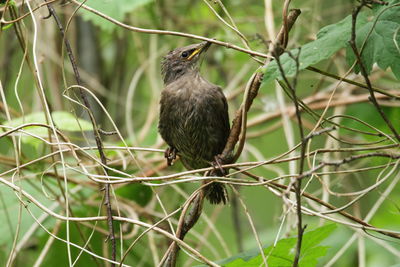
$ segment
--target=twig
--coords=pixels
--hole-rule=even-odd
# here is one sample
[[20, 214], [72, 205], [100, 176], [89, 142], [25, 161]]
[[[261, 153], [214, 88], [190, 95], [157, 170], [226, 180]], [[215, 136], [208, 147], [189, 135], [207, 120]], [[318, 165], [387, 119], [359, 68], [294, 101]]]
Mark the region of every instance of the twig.
[[101, 133], [103, 135], [114, 135], [119, 134], [115, 131], [106, 131], [100, 128], [98, 129], [99, 133]]
[[[343, 106], [353, 104], [362, 103], [368, 101], [369, 94], [363, 94], [359, 95], [353, 95], [345, 99], [340, 99], [334, 100], [329, 103], [329, 107]], [[249, 128], [260, 124], [266, 121], [271, 120], [280, 116], [282, 112], [277, 111], [257, 116], [249, 121], [248, 126]], [[326, 109], [328, 102], [326, 101], [320, 101], [320, 98], [315, 98], [313, 95], [312, 97], [308, 97], [302, 100], [302, 102], [308, 104], [309, 109], [314, 110]], [[289, 116], [295, 116], [294, 106], [289, 106], [283, 111], [289, 113]], [[384, 95], [378, 95], [376, 99], [387, 99], [388, 97]], [[392, 92], [395, 93], [395, 91]]]
[[[367, 85], [362, 83], [345, 78], [319, 69], [312, 66], [310, 66], [306, 68], [306, 69], [323, 75], [334, 79], [339, 80], [343, 82], [357, 86], [361, 88], [369, 89]], [[400, 99], [400, 95], [396, 95], [385, 90], [375, 87], [371, 87], [373, 90], [374, 91], [392, 98], [399, 99]]]
[[[260, 71], [252, 76], [248, 92], [247, 99], [244, 105], [239, 108], [236, 112], [235, 117], [232, 122], [232, 126], [228, 140], [226, 145], [221, 155], [224, 163], [232, 163], [236, 161], [240, 156], [241, 150], [239, 150], [233, 155], [234, 148], [239, 140], [239, 136], [242, 134], [243, 114], [247, 113], [251, 106], [255, 97], [257, 96], [259, 88], [260, 88], [264, 74], [264, 73]], [[296, 9], [290, 11], [288, 17], [288, 31], [293, 26], [297, 18], [301, 14], [300, 10]], [[284, 38], [285, 31], [281, 30], [278, 35], [277, 39], [279, 44], [281, 43]], [[242, 139], [243, 141], [246, 135], [242, 135]]]
[[[339, 209], [335, 206], [322, 200], [307, 192], [303, 192], [302, 196], [314, 201], [321, 205], [325, 206], [331, 210], [339, 210], [336, 212], [348, 219], [361, 225], [363, 229], [369, 229], [393, 238], [400, 239], [400, 233], [395, 233], [391, 231], [387, 231], [378, 229], [372, 225], [346, 212]], [[294, 187], [290, 188], [287, 186], [273, 181], [269, 181], [266, 185], [271, 186], [276, 189], [295, 192]], [[262, 181], [267, 179], [260, 176], [255, 175], [246, 171], [241, 172], [248, 176], [253, 178], [258, 181]]]
[[360, 53], [357, 47], [356, 42], [356, 27], [357, 17], [362, 8], [368, 4], [374, 3], [376, 4], [385, 5], [387, 2], [381, 1], [361, 0], [361, 3], [354, 10], [352, 14], [352, 19], [351, 38], [349, 43], [356, 57], [362, 76], [363, 76], [367, 86], [370, 93], [370, 97], [369, 99], [373, 104], [377, 110], [384, 121], [395, 136], [398, 142], [400, 142], [400, 136], [389, 119], [387, 117], [380, 106], [376, 99], [375, 94], [373, 89], [364, 64]]
[[[288, 80], [286, 76], [282, 66], [279, 58], [279, 54], [273, 54], [277, 63], [280, 72], [286, 85], [289, 89], [295, 108], [295, 113], [297, 120], [298, 124], [301, 143], [300, 161], [299, 168], [299, 174], [302, 175], [304, 170], [305, 156], [308, 138], [305, 138], [302, 120], [300, 112], [299, 101], [296, 92], [297, 79], [297, 75], [299, 70], [299, 62], [300, 48], [298, 53], [295, 57], [289, 52], [289, 56], [295, 60], [296, 64], [296, 74], [292, 85]], [[301, 198], [301, 179], [295, 179], [293, 185], [294, 185], [296, 200], [297, 227], [298, 232], [297, 236], [296, 249], [295, 255], [293, 263], [293, 267], [297, 267], [299, 263], [301, 248], [303, 234], [306, 227], [302, 225]], [[288, 188], [291, 188], [290, 184]]]
[[[78, 85], [81, 85], [82, 83], [76, 62], [69, 42], [65, 35], [65, 32], [62, 24], [56, 12], [51, 4], [47, 4], [49, 12], [53, 16], [61, 34], [62, 35], [65, 46], [71, 65], [73, 69], [75, 78]], [[79, 89], [80, 95], [88, 112], [93, 128], [93, 132], [95, 139], [98, 151], [99, 151], [101, 161], [103, 165], [107, 165], [107, 159], [105, 155], [103, 150], [103, 146], [99, 130], [89, 102], [85, 93], [80, 87]], [[112, 250], [111, 257], [114, 262], [116, 259], [116, 243], [114, 230], [113, 223], [112, 210], [110, 198], [110, 185], [106, 183], [105, 188], [105, 202], [107, 213], [107, 223], [109, 231], [109, 237], [107, 238], [111, 240], [111, 248]], [[106, 168], [102, 168], [106, 175], [108, 175], [108, 172]], [[114, 266], [113, 262], [110, 266]]]
[[234, 186], [231, 186], [232, 189], [240, 203], [248, 220], [248, 222], [252, 231], [258, 246], [259, 251], [263, 261], [263, 265], [262, 266], [268, 267], [267, 260], [267, 258], [264, 252], [264, 250], [262, 244], [258, 235], [253, 221], [246, 205], [240, 196], [239, 192], [236, 190]]
[[233, 197], [231, 201], [232, 211], [232, 216], [233, 226], [235, 230], [235, 234], [238, 252], [240, 253], [243, 252], [243, 234], [242, 225], [240, 219], [240, 214], [238, 208], [239, 208], [238, 204], [238, 200], [237, 197]]
[[[197, 194], [192, 201], [188, 201], [186, 205], [183, 209], [179, 220], [177, 229], [176, 233], [176, 237], [181, 240], [183, 240], [185, 236], [191, 228], [195, 225], [199, 218], [201, 214], [204, 201], [204, 190], [199, 190]], [[169, 252], [166, 259], [166, 262], [164, 266], [169, 267], [177, 266], [176, 265], [177, 256], [179, 251], [179, 247], [176, 242], [172, 242], [168, 250]], [[186, 215], [191, 205], [193, 205], [188, 214]]]
[[[301, 148], [300, 161], [299, 174], [302, 175], [303, 173], [305, 158], [307, 143], [308, 139], [305, 138], [304, 133], [299, 104], [298, 98], [296, 92], [297, 82], [297, 78], [299, 70], [299, 56], [301, 51], [300, 48], [298, 53], [295, 57], [289, 52], [289, 56], [295, 60], [296, 64], [296, 74], [292, 84], [288, 81], [285, 74], [279, 58], [283, 52], [287, 45], [288, 41], [289, 24], [288, 23], [287, 11], [291, 0], [286, 0], [283, 10], [283, 26], [281, 30], [282, 36], [274, 46], [272, 54], [277, 63], [280, 72], [287, 87], [289, 88], [295, 108], [295, 112], [298, 124], [301, 142]], [[303, 234], [306, 226], [302, 226], [301, 197], [301, 179], [294, 180], [294, 185], [296, 200], [297, 226], [298, 233], [297, 238], [295, 255], [293, 263], [293, 267], [297, 267], [299, 263], [301, 248]]]
[[266, 54], [251, 50], [247, 49], [225, 42], [217, 40], [213, 38], [207, 38], [202, 36], [191, 34], [181, 32], [149, 29], [141, 28], [132, 26], [125, 24], [102, 13], [76, 0], [70, 0], [75, 4], [111, 22], [123, 28], [131, 31], [150, 34], [169, 35], [185, 37], [200, 40], [205, 41], [229, 48], [246, 53], [252, 56], [258, 56], [264, 58], [271, 58], [267, 55]]
[[328, 165], [338, 167], [341, 165], [346, 164], [352, 161], [364, 158], [375, 157], [383, 157], [393, 159], [395, 160], [400, 158], [400, 155], [398, 154], [392, 154], [381, 152], [373, 152], [369, 153], [357, 155], [354, 155], [343, 159], [338, 161], [332, 162], [324, 162], [325, 165]]

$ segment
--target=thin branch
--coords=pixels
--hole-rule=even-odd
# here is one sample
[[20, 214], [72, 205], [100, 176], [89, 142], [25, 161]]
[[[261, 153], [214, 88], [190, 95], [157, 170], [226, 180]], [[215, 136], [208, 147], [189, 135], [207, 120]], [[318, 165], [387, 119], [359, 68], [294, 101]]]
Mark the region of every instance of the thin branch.
[[[361, 88], [369, 89], [368, 85], [352, 80], [330, 73], [327, 72], [319, 69], [312, 66], [310, 66], [306, 68], [306, 69], [323, 75], [343, 82], [357, 86]], [[400, 99], [400, 95], [396, 95], [385, 90], [375, 87], [370, 87], [376, 92], [387, 96], [396, 99]]]
[[362, 8], [368, 4], [374, 3], [376, 4], [385, 5], [387, 2], [381, 1], [361, 0], [361, 3], [354, 10], [352, 14], [352, 19], [351, 38], [349, 43], [355, 55], [362, 75], [365, 81], [367, 86], [370, 93], [370, 97], [369, 99], [373, 104], [380, 115], [396, 138], [399, 143], [400, 141], [400, 136], [394, 127], [392, 123], [387, 117], [377, 101], [374, 91], [372, 87], [370, 79], [369, 79], [367, 71], [362, 59], [361, 55], [357, 47], [356, 40], [356, 27], [357, 17]]
[[[224, 163], [232, 163], [236, 161], [239, 157], [242, 151], [240, 150], [243, 148], [243, 144], [240, 145], [238, 150], [234, 155], [233, 152], [236, 145], [239, 140], [240, 135], [242, 134], [241, 138], [244, 143], [245, 135], [243, 133], [242, 128], [243, 120], [245, 120], [246, 115], [258, 93], [258, 91], [261, 85], [264, 74], [262, 71], [258, 71], [257, 73], [252, 76], [249, 85], [248, 95], [246, 97], [246, 101], [236, 112], [235, 117], [232, 122], [232, 126], [228, 140], [226, 145], [222, 153], [221, 152], [221, 157]], [[288, 31], [293, 26], [301, 12], [297, 9], [289, 11], [288, 22]], [[282, 29], [277, 38], [278, 42], [281, 42], [285, 33]]]
[[[305, 156], [308, 138], [305, 138], [302, 120], [300, 112], [299, 101], [296, 92], [297, 79], [299, 68], [299, 57], [301, 50], [299, 49], [298, 53], [295, 57], [289, 52], [289, 56], [295, 60], [296, 64], [296, 74], [292, 84], [288, 80], [282, 66], [279, 58], [279, 54], [273, 54], [277, 63], [280, 72], [286, 85], [289, 89], [295, 108], [295, 113], [297, 120], [298, 124], [301, 143], [301, 147], [299, 169], [300, 177], [303, 173], [305, 160]], [[296, 200], [297, 227], [298, 232], [297, 236], [296, 249], [295, 255], [293, 263], [293, 267], [297, 267], [299, 263], [301, 248], [303, 234], [306, 227], [302, 225], [301, 197], [301, 179], [294, 179], [294, 185]], [[291, 185], [288, 186], [291, 188]]]
[[[65, 46], [75, 77], [77, 84], [81, 85], [82, 83], [76, 62], [75, 58], [73, 54], [72, 49], [68, 40], [66, 37], [64, 29], [62, 24], [55, 10], [49, 2], [47, 5], [49, 12], [53, 17], [58, 27], [64, 42]], [[107, 165], [107, 159], [104, 153], [103, 149], [103, 145], [101, 137], [99, 130], [97, 126], [96, 120], [92, 111], [90, 103], [84, 91], [80, 87], [79, 89], [80, 95], [88, 112], [89, 117], [93, 127], [93, 132], [98, 151], [99, 151], [101, 161], [103, 165]], [[105, 188], [105, 202], [107, 213], [107, 223], [109, 231], [109, 238], [107, 238], [111, 240], [111, 248], [112, 252], [111, 257], [114, 262], [116, 259], [116, 243], [114, 230], [113, 223], [112, 210], [110, 196], [110, 185], [106, 183]], [[106, 175], [108, 175], [108, 172], [106, 168], [102, 168]], [[111, 265], [114, 266], [114, 264]]]
[[[204, 200], [204, 190], [199, 190], [192, 201], [188, 201], [183, 209], [179, 220], [178, 227], [176, 233], [176, 237], [182, 241], [190, 229], [194, 226], [200, 217], [202, 211]], [[176, 266], [176, 262], [179, 250], [179, 247], [176, 242], [172, 242], [168, 250], [169, 252], [167, 255], [165, 266], [168, 267], [172, 267]], [[161, 266], [162, 262], [161, 260], [160, 264]], [[188, 209], [192, 206], [190, 210]]]
[[[329, 203], [325, 202], [317, 197], [307, 192], [302, 192], [302, 196], [314, 201], [321, 205], [325, 206], [331, 210], [337, 210], [337, 213], [350, 220], [360, 225], [363, 230], [367, 229], [375, 231], [379, 233], [396, 239], [400, 239], [400, 233], [396, 232], [379, 229], [368, 223], [346, 212], [339, 209], [335, 206]], [[265, 186], [271, 186], [276, 189], [295, 192], [295, 188], [291, 187], [291, 188], [283, 184], [271, 181], [270, 180]], [[248, 176], [253, 178], [258, 181], [262, 180], [267, 181], [266, 179], [260, 176], [255, 175], [246, 171], [241, 172]]]
[[141, 28], [128, 25], [123, 23], [100, 12], [76, 0], [70, 0], [75, 4], [107, 20], [116, 25], [128, 30], [136, 32], [151, 34], [168, 35], [184, 37], [205, 41], [229, 48], [246, 53], [252, 56], [258, 56], [262, 58], [271, 58], [267, 54], [247, 49], [225, 42], [217, 40], [213, 38], [208, 38], [198, 35], [180, 32], [150, 29]]

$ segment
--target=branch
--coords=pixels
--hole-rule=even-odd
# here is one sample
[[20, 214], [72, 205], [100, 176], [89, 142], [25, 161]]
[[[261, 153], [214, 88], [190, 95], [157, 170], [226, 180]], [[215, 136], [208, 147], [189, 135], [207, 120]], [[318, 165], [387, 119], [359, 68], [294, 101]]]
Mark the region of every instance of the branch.
[[[306, 69], [323, 75], [334, 79], [340, 81], [357, 86], [361, 88], [369, 89], [367, 88], [369, 87], [365, 84], [342, 77], [319, 69], [312, 66], [310, 66], [306, 68]], [[399, 96], [397, 92], [392, 93], [382, 89], [375, 87], [370, 87], [376, 92], [395, 99], [400, 99], [400, 94]]]
[[[63, 39], [68, 56], [72, 66], [77, 84], [81, 85], [82, 83], [76, 62], [69, 42], [65, 35], [65, 32], [62, 24], [57, 14], [52, 5], [48, 3], [47, 5], [49, 12], [53, 17], [58, 27]], [[93, 128], [93, 132], [95, 139], [98, 151], [99, 151], [101, 161], [103, 165], [107, 165], [107, 160], [103, 150], [103, 145], [100, 134], [99, 130], [97, 126], [96, 120], [91, 109], [91, 106], [87, 97], [84, 91], [80, 87], [79, 89], [80, 95], [83, 101], [91, 121]], [[109, 231], [109, 235], [107, 239], [111, 240], [112, 253], [111, 257], [114, 262], [116, 259], [116, 244], [113, 223], [112, 210], [110, 198], [110, 184], [105, 184], [104, 191], [105, 189], [105, 202], [107, 213], [107, 223]], [[108, 177], [108, 172], [106, 168], [103, 168], [103, 170]], [[110, 266], [114, 266], [113, 262]]]
[[[299, 131], [301, 142], [300, 163], [299, 174], [301, 175], [303, 174], [305, 158], [306, 150], [307, 143], [309, 139], [304, 136], [304, 130], [301, 115], [299, 101], [296, 92], [298, 72], [299, 70], [299, 56], [301, 51], [300, 48], [298, 53], [295, 57], [288, 51], [289, 56], [293, 58], [296, 63], [296, 74], [294, 78], [292, 85], [287, 78], [284, 71], [279, 58], [280, 54], [273, 54], [284, 82], [289, 91], [290, 96], [293, 101], [295, 108], [295, 114], [297, 119]], [[295, 179], [294, 183], [292, 178], [292, 181], [288, 188], [292, 188], [291, 184], [293, 183], [296, 197], [297, 228], [298, 232], [297, 235], [296, 250], [294, 259], [293, 263], [293, 267], [297, 267], [299, 263], [302, 241], [303, 234], [306, 227], [302, 225], [301, 198], [301, 179]], [[274, 52], [278, 51], [274, 48]]]
[[[261, 85], [264, 74], [261, 70], [252, 76], [248, 87], [245, 104], [240, 107], [235, 113], [235, 117], [232, 122], [232, 127], [230, 133], [226, 146], [221, 154], [221, 158], [224, 163], [234, 163], [239, 157], [242, 151], [244, 143], [245, 137], [245, 130], [246, 126], [245, 122], [247, 115], [246, 115], [258, 93], [259, 89]], [[288, 27], [287, 32], [291, 29], [301, 12], [299, 9], [294, 9], [289, 12], [288, 19]], [[283, 26], [278, 35], [277, 40], [277, 47], [282, 47], [281, 44], [283, 42], [285, 33]], [[239, 140], [241, 133], [241, 142], [238, 149], [234, 155], [233, 153], [234, 149]], [[277, 50], [276, 53], [279, 53]], [[280, 53], [284, 51], [282, 50]]]
[[400, 142], [400, 136], [389, 119], [387, 117], [378, 103], [367, 72], [360, 53], [357, 47], [356, 42], [356, 27], [357, 17], [362, 8], [368, 4], [375, 3], [375, 4], [386, 5], [387, 3], [383, 1], [361, 0], [360, 5], [355, 8], [352, 14], [352, 19], [351, 38], [349, 43], [356, 57], [358, 65], [359, 65], [361, 74], [363, 76], [367, 86], [370, 93], [370, 97], [369, 99], [373, 104], [379, 113], [382, 118], [385, 122], [394, 135], [398, 142]]
[[[197, 222], [201, 214], [204, 201], [204, 190], [199, 190], [198, 192], [192, 201], [189, 201], [183, 209], [179, 220], [177, 229], [176, 233], [176, 237], [182, 241], [186, 235], [189, 231]], [[178, 254], [180, 248], [176, 242], [172, 242], [172, 243], [168, 249], [165, 266], [170, 267], [176, 266], [176, 262]], [[193, 206], [190, 210], [188, 214], [189, 207], [193, 204]], [[162, 261], [160, 265], [164, 262]]]
[[[400, 239], [400, 234], [395, 232], [378, 229], [372, 225], [346, 212], [339, 209], [335, 206], [322, 200], [307, 192], [303, 192], [302, 195], [303, 196], [320, 204], [332, 210], [337, 210], [337, 214], [338, 213], [346, 218], [363, 226], [363, 230], [368, 229], [375, 231], [379, 233], [393, 238]], [[295, 188], [291, 187], [291, 188], [283, 184], [274, 181], [270, 181], [266, 185], [272, 187], [276, 189], [288, 191], [295, 192]], [[268, 181], [264, 178], [253, 174], [246, 171], [242, 171], [242, 173], [258, 181]]]
[[217, 40], [213, 38], [208, 38], [198, 35], [180, 32], [151, 29], [141, 28], [128, 25], [121, 22], [98, 11], [76, 0], [70, 0], [75, 4], [103, 18], [118, 26], [119, 26], [127, 30], [137, 32], [150, 34], [167, 35], [177, 36], [200, 40], [205, 41], [229, 48], [246, 53], [252, 56], [258, 56], [264, 58], [271, 58], [266, 54], [262, 53], [237, 46], [230, 43], [225, 42]]

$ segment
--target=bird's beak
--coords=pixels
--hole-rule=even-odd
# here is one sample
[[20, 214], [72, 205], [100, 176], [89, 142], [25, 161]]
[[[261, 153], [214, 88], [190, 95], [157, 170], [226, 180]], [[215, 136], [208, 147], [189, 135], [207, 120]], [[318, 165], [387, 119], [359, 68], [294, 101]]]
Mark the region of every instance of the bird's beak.
[[206, 51], [211, 45], [213, 43], [207, 41], [200, 43], [198, 46], [193, 52], [187, 59], [189, 60], [193, 59], [196, 55], [201, 54], [201, 53]]

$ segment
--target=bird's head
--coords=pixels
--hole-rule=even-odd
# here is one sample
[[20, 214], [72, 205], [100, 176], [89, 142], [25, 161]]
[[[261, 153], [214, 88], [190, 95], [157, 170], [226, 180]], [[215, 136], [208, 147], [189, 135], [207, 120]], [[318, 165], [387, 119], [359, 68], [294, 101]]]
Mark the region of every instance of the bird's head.
[[212, 43], [206, 41], [198, 44], [193, 44], [188, 46], [182, 47], [169, 52], [163, 59], [162, 63], [161, 70], [163, 76], [164, 84], [168, 84], [176, 80], [185, 74], [194, 71], [198, 70], [198, 62], [201, 54], [207, 50]]

